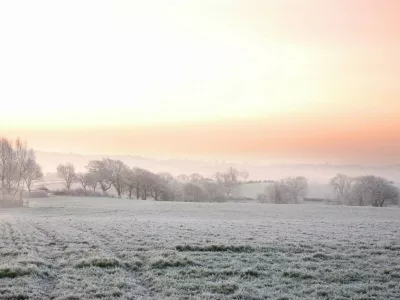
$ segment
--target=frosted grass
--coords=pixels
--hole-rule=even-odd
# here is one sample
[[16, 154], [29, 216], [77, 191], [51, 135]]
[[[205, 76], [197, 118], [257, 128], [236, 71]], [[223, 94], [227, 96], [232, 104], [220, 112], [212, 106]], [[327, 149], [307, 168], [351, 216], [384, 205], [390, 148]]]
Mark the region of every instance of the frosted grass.
[[311, 205], [275, 205], [220, 203], [171, 203], [95, 198], [50, 198], [34, 200], [28, 209], [0, 209], [0, 299], [294, 299], [400, 299], [400, 209]]

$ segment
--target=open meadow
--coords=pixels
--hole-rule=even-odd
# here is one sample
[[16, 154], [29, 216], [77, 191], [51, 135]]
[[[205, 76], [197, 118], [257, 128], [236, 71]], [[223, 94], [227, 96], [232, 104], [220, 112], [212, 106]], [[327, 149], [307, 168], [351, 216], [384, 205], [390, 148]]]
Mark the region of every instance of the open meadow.
[[391, 208], [329, 206], [308, 204], [290, 205], [223, 203], [178, 203], [99, 198], [60, 198], [32, 199], [30, 208], [0, 209], [0, 299], [266, 299], [400, 299], [400, 208]]

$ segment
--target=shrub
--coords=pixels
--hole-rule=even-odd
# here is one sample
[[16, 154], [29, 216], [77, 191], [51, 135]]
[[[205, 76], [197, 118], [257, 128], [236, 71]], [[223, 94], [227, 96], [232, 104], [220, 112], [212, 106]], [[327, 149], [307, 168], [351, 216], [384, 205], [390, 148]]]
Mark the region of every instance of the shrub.
[[79, 189], [69, 189], [71, 190], [66, 189], [54, 191], [53, 194], [56, 196], [64, 196], [83, 197], [107, 197], [109, 196], [105, 193], [95, 192], [91, 190], [86, 190], [82, 188], [77, 188]]
[[24, 193], [24, 197], [31, 198], [44, 198], [48, 196], [48, 192], [44, 190], [37, 190], [33, 191]]

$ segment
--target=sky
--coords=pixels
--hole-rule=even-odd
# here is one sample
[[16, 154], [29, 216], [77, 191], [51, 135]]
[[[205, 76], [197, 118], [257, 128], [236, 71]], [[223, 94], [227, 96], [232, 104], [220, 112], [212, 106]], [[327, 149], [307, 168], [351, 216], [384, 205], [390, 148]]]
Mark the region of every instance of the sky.
[[225, 158], [277, 162], [310, 162], [384, 164], [400, 163], [400, 22], [398, 18], [400, 0], [205, 0], [133, 1], [121, 0], [19, 1], [0, 1], [0, 134], [12, 138], [19, 136], [36, 149], [48, 151], [177, 157]]

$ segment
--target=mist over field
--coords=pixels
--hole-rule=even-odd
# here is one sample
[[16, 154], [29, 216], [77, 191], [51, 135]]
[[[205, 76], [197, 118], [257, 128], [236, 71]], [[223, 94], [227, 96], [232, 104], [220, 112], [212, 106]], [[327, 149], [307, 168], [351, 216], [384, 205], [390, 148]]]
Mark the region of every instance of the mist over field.
[[165, 160], [131, 156], [116, 156], [108, 157], [35, 151], [19, 139], [15, 141], [0, 138], [0, 299], [47, 299], [68, 300], [91, 299], [210, 299], [280, 299], [399, 299], [400, 257], [400, 225], [399, 190], [394, 180], [398, 175], [398, 166], [374, 167], [319, 165], [262, 165], [173, 159]]
[[0, 300], [389, 300], [400, 299], [400, 0], [67, 0], [0, 0]]
[[[128, 165], [132, 165], [151, 170], [155, 172], [168, 172], [176, 176], [180, 174], [188, 174], [196, 172], [206, 177], [211, 177], [217, 172], [222, 171], [232, 166], [239, 170], [246, 170], [250, 175], [249, 180], [278, 180], [285, 177], [302, 175], [309, 179], [309, 196], [319, 198], [332, 197], [332, 188], [329, 184], [329, 180], [338, 173], [342, 173], [351, 176], [358, 176], [374, 174], [388, 179], [394, 182], [396, 186], [400, 187], [400, 165], [374, 166], [352, 165], [316, 164], [270, 164], [238, 162], [233, 162], [217, 160], [183, 159], [158, 159], [154, 158], [128, 155], [111, 155], [109, 157], [123, 161]], [[43, 167], [45, 173], [54, 173], [57, 166], [60, 162], [69, 162], [73, 163], [78, 171], [82, 172], [86, 170], [85, 167], [90, 160], [100, 159], [107, 155], [85, 155], [74, 153], [64, 153], [36, 151], [37, 159]], [[254, 198], [265, 189], [264, 185], [256, 184], [246, 190], [243, 195]], [[49, 179], [51, 181], [55, 179], [54, 176]]]
[[69, 300], [92, 299], [136, 299], [145, 300], [166, 299], [231, 300], [292, 299], [399, 299], [400, 256], [399, 166], [362, 166], [297, 164], [269, 165], [186, 159], [161, 159], [124, 155], [84, 155], [35, 151], [19, 139], [15, 141], [0, 138], [0, 299]]
[[167, 159], [129, 155], [84, 155], [77, 153], [64, 153], [36, 151], [36, 155], [45, 172], [53, 172], [60, 162], [72, 162], [76, 167], [77, 171], [85, 171], [85, 167], [90, 160], [100, 159], [104, 157], [109, 157], [115, 159], [119, 159], [130, 165], [135, 165], [144, 168], [150, 169], [156, 172], [169, 172], [175, 175], [183, 173], [191, 173], [195, 172], [203, 174], [205, 176], [210, 176], [216, 172], [226, 169], [230, 165], [234, 166], [240, 169], [245, 169], [249, 172], [251, 180], [274, 180], [295, 174], [300, 174], [318, 183], [324, 183], [338, 173], [344, 173], [350, 176], [356, 176], [370, 174], [375, 174], [385, 177], [396, 182], [400, 182], [400, 164], [386, 165], [356, 165], [320, 164], [288, 163], [284, 164], [274, 163], [253, 163], [237, 160], [230, 162], [226, 160], [211, 159], [205, 160], [195, 159], [173, 158]]

